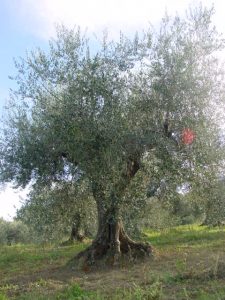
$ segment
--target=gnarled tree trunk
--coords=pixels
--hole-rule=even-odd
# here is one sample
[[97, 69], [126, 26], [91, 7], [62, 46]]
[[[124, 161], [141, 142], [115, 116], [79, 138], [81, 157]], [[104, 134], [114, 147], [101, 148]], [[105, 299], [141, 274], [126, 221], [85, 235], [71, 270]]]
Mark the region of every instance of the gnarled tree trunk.
[[149, 243], [145, 243], [137, 242], [133, 241], [127, 234], [123, 226], [122, 220], [119, 215], [119, 203], [114, 199], [113, 199], [110, 207], [106, 209], [104, 205], [105, 201], [104, 197], [105, 197], [104, 193], [100, 190], [94, 190], [93, 193], [97, 204], [98, 216], [98, 229], [96, 237], [91, 245], [85, 250], [77, 255], [77, 259], [83, 257], [88, 263], [93, 264], [96, 260], [101, 259], [104, 257], [112, 264], [116, 263], [120, 256], [127, 255], [131, 258], [144, 257], [150, 256], [152, 253], [152, 248]]
[[129, 256], [129, 258], [146, 257], [152, 255], [152, 248], [149, 243], [139, 243], [132, 240], [127, 234], [124, 229], [122, 221], [119, 217], [118, 219], [116, 212], [112, 208], [108, 210], [103, 216], [98, 216], [101, 218], [101, 222], [99, 223], [98, 232], [96, 237], [91, 246], [82, 252], [77, 255], [77, 259], [78, 258], [84, 257], [86, 261], [92, 264], [97, 260], [106, 257], [113, 264], [117, 261], [120, 256], [124, 254]]
[[110, 196], [108, 199], [105, 195], [103, 185], [95, 182], [92, 187], [93, 195], [96, 201], [98, 214], [98, 228], [97, 235], [90, 247], [77, 255], [77, 258], [85, 257], [86, 262], [93, 263], [98, 259], [105, 257], [109, 258], [109, 261], [113, 264], [117, 261], [120, 256], [124, 254], [129, 256], [131, 258], [150, 256], [152, 253], [152, 248], [149, 243], [135, 242], [128, 236], [124, 229], [122, 221], [119, 215], [119, 208], [122, 197], [126, 189], [129, 185], [132, 179], [140, 168], [140, 153], [134, 152], [132, 156], [129, 156], [126, 169], [125, 169], [117, 183], [112, 186], [112, 191]]

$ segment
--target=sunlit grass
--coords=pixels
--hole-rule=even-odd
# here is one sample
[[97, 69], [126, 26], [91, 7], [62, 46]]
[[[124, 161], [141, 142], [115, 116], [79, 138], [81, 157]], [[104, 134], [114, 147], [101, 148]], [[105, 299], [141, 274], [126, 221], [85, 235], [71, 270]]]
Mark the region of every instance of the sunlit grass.
[[147, 240], [154, 246], [175, 246], [180, 247], [185, 246], [200, 247], [204, 247], [205, 245], [213, 247], [221, 245], [225, 242], [225, 227], [215, 227], [209, 228], [205, 226], [193, 225], [187, 225], [183, 226], [179, 226], [168, 229], [158, 231], [149, 229], [144, 230], [145, 235], [147, 236]]
[[53, 245], [47, 245], [43, 246], [37, 245], [24, 245], [2, 246], [0, 249], [0, 276], [4, 271], [4, 279], [15, 273], [18, 274], [24, 274], [31, 271], [36, 271], [40, 270], [48, 265], [52, 265], [53, 264], [57, 266], [65, 264], [68, 260], [74, 256], [80, 251], [84, 249], [88, 245], [80, 243], [71, 246], [61, 247], [57, 247]]
[[[71, 246], [59, 247], [52, 245], [18, 245], [0, 247], [0, 278], [5, 279], [0, 282], [0, 300], [16, 299], [21, 300], [71, 300], [75, 299], [98, 300], [108, 299], [115, 300], [152, 300], [221, 300], [225, 299], [225, 255], [224, 251], [225, 237], [225, 227], [210, 227], [195, 225], [190, 226], [186, 225], [163, 230], [154, 230], [148, 229], [144, 230], [146, 240], [152, 244], [154, 249], [154, 258], [143, 263], [130, 266], [128, 263], [115, 269], [99, 270], [88, 272], [80, 270], [69, 265], [68, 270], [64, 267], [77, 253], [85, 248], [90, 243], [77, 243]], [[54, 272], [59, 273], [54, 276]]]

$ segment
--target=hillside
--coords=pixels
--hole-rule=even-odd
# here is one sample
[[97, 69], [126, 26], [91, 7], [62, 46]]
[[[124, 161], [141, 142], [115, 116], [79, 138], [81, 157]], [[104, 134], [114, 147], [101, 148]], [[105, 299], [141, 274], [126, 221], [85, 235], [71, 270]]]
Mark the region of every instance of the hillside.
[[118, 266], [111, 269], [104, 267], [97, 269], [91, 269], [87, 266], [72, 265], [67, 263], [76, 253], [85, 247], [88, 243], [65, 247], [25, 245], [6, 246], [1, 248], [0, 253], [0, 299], [33, 299], [72, 299], [151, 299], [161, 299], [166, 300], [179, 299], [220, 300], [225, 299], [225, 254], [224, 250], [225, 236], [225, 228], [209, 228], [201, 226], [181, 226], [164, 231], [145, 230], [146, 238], [154, 247], [154, 257], [139, 264], [123, 262]]

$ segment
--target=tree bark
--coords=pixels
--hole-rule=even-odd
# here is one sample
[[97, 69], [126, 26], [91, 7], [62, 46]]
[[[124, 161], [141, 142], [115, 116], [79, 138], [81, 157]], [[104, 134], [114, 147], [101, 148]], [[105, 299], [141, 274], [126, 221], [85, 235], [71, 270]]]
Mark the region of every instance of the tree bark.
[[73, 242], [77, 241], [81, 242], [83, 241], [85, 237], [83, 233], [82, 232], [79, 227], [77, 227], [74, 223], [71, 230], [71, 233], [69, 241]]
[[69, 239], [71, 242], [78, 241], [82, 242], [84, 238], [84, 234], [83, 236], [81, 228], [82, 224], [81, 224], [82, 222], [81, 217], [79, 213], [76, 213], [74, 217], [73, 223], [72, 225], [70, 239]]
[[85, 250], [77, 255], [77, 259], [83, 257], [88, 264], [94, 264], [98, 260], [103, 258], [107, 258], [108, 262], [113, 265], [116, 263], [121, 255], [127, 255], [129, 259], [134, 259], [140, 257], [149, 257], [152, 253], [152, 248], [149, 243], [145, 243], [137, 242], [133, 241], [127, 234], [124, 229], [123, 224], [121, 218], [117, 218], [117, 213], [113, 207], [112, 207], [106, 211], [104, 215], [99, 215], [100, 222], [99, 223], [97, 236], [91, 245]]
[[122, 221], [119, 215], [119, 208], [122, 196], [129, 185], [132, 179], [138, 171], [140, 167], [140, 153], [135, 152], [127, 158], [127, 166], [117, 183], [113, 185], [111, 193], [108, 199], [105, 195], [103, 185], [95, 182], [92, 187], [93, 195], [97, 204], [98, 218], [98, 229], [96, 237], [90, 247], [77, 255], [77, 259], [83, 257], [87, 263], [93, 264], [97, 260], [106, 257], [112, 265], [117, 262], [119, 257], [122, 255], [127, 255], [133, 259], [139, 257], [146, 257], [152, 255], [152, 248], [149, 243], [135, 242], [128, 236], [124, 229]]
[[72, 224], [71, 231], [69, 239], [61, 244], [61, 246], [65, 246], [73, 244], [76, 241], [82, 242], [84, 240], [85, 236], [82, 232], [81, 228], [82, 224], [81, 224], [82, 222], [81, 217], [79, 213], [76, 213], [74, 217], [73, 223]]

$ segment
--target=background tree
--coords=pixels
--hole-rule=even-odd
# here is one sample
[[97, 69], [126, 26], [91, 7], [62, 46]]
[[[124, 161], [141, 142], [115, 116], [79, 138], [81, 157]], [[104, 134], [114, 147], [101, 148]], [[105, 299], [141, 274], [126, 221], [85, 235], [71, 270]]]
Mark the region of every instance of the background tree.
[[201, 225], [216, 226], [224, 225], [225, 221], [225, 188], [224, 179], [218, 178], [217, 181], [211, 182], [208, 185], [205, 190], [203, 194], [204, 199], [203, 204], [204, 213], [205, 217]]
[[[151, 253], [151, 245], [135, 242], [130, 239], [123, 228], [120, 208], [132, 181], [146, 164], [151, 174], [150, 179], [167, 178], [181, 184], [188, 181], [191, 175], [202, 180], [210, 173], [216, 173], [221, 157], [217, 146], [218, 138], [218, 107], [223, 106], [224, 92], [223, 72], [214, 53], [223, 48], [224, 44], [211, 22], [212, 11], [201, 7], [188, 12], [186, 19], [165, 17], [158, 32], [148, 32], [139, 39], [137, 34], [133, 41], [121, 34], [119, 42], [109, 41], [104, 37], [98, 51], [91, 52], [88, 45], [88, 40], [76, 31], [59, 28], [57, 38], [49, 43], [49, 52], [45, 53], [39, 49], [32, 52], [16, 63], [18, 74], [15, 78], [19, 89], [12, 94], [13, 103], [10, 109], [10, 115], [5, 124], [4, 138], [1, 142], [1, 181], [13, 180], [19, 185], [25, 185], [33, 179], [39, 182], [56, 182], [64, 180], [68, 167], [70, 176], [75, 176], [78, 170], [89, 181], [98, 211], [98, 228], [96, 237], [91, 246], [79, 255], [93, 262], [107, 254], [113, 259], [122, 253], [133, 255]], [[191, 129], [196, 135], [194, 143], [189, 145], [182, 142], [181, 136], [185, 128]]]
[[69, 236], [68, 240], [63, 243], [71, 243], [77, 240], [81, 241], [88, 236], [90, 237], [94, 235], [96, 231], [96, 208], [95, 203], [88, 187], [87, 183], [83, 182], [78, 184], [73, 182], [59, 182], [53, 186], [39, 185], [35, 185], [29, 194], [22, 207], [17, 212], [17, 218], [27, 225], [32, 231], [37, 233], [36, 240], [51, 241], [56, 241], [60, 242], [64, 239]]
[[32, 238], [29, 232], [29, 228], [23, 223], [20, 221], [13, 221], [11, 222], [3, 220], [5, 219], [0, 218], [0, 244], [4, 244], [11, 245], [14, 243], [27, 243], [32, 241]]

